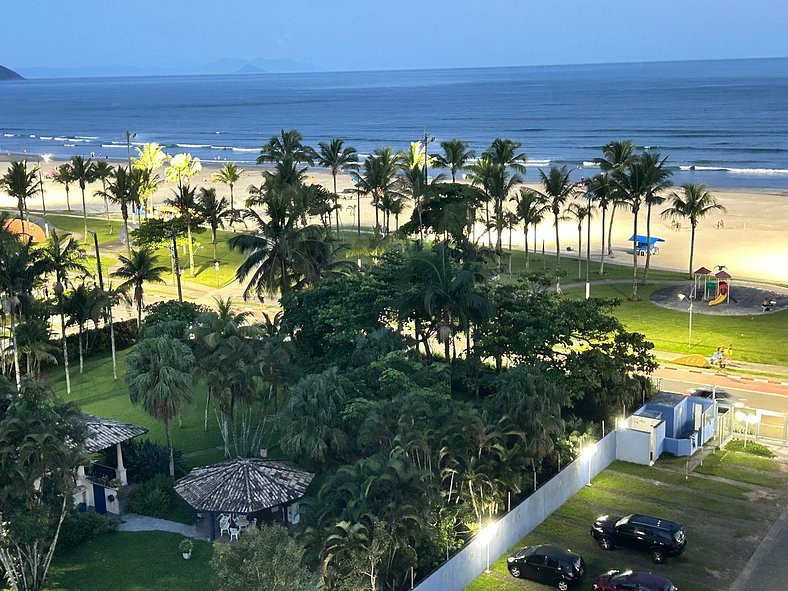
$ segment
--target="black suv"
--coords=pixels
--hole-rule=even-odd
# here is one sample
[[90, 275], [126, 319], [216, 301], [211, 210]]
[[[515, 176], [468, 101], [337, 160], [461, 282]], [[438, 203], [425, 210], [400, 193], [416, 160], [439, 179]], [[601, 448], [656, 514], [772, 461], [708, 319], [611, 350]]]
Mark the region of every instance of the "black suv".
[[599, 517], [592, 526], [591, 533], [601, 547], [607, 551], [617, 546], [626, 546], [640, 550], [647, 551], [654, 563], [663, 563], [668, 556], [677, 556], [684, 552], [686, 545], [686, 538], [684, 528], [680, 524], [644, 515], [633, 514], [622, 518], [606, 515]]
[[585, 564], [582, 558], [571, 551], [548, 545], [539, 545], [523, 548], [508, 558], [507, 566], [511, 575], [518, 578], [525, 578], [550, 585], [557, 586], [559, 590], [566, 591], [571, 586], [579, 582], [585, 575]]

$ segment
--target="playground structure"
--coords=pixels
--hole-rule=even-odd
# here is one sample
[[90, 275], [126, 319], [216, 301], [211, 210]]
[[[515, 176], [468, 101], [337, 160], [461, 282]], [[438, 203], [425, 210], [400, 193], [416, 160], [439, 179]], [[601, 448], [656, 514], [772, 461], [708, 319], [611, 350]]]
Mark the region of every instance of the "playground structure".
[[701, 267], [694, 272], [694, 284], [693, 291], [694, 299], [704, 301], [708, 300], [708, 306], [714, 306], [724, 303], [730, 303], [731, 299], [730, 292], [730, 285], [732, 277], [721, 266], [719, 271], [715, 273], [705, 267]]

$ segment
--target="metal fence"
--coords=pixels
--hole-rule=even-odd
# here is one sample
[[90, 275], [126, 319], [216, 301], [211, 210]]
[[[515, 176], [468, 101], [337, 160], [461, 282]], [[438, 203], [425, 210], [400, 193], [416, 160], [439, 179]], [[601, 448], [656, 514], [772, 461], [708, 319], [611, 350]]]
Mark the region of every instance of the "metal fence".
[[478, 535], [453, 557], [437, 569], [415, 587], [416, 591], [458, 591], [464, 589], [499, 557], [504, 554], [522, 538], [543, 522], [549, 515], [559, 508], [616, 459], [616, 431], [614, 430], [595, 444], [592, 453], [587, 453], [567, 466], [494, 524], [482, 531], [488, 535]]
[[731, 437], [735, 435], [747, 441], [763, 441], [768, 443], [788, 445], [788, 413], [781, 413], [764, 409], [743, 406], [734, 408], [720, 416], [718, 431], [721, 442], [725, 442]]

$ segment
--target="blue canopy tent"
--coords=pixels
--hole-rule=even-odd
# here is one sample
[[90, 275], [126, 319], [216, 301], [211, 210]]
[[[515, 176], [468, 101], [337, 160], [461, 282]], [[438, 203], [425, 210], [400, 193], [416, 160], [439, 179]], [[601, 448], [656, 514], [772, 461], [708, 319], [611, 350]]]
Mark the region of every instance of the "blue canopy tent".
[[639, 235], [635, 236], [634, 235], [628, 240], [635, 243], [635, 250], [638, 255], [645, 255], [649, 248], [652, 254], [657, 254], [660, 250], [655, 244], [659, 242], [665, 242], [665, 240], [658, 237], [652, 236], [647, 240], [646, 236]]

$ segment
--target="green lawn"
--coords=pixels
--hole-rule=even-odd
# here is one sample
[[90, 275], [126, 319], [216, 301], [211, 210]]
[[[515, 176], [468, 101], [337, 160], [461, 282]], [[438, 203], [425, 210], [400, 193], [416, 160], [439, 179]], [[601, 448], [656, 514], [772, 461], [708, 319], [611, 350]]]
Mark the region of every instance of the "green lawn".
[[96, 540], [54, 559], [47, 587], [52, 590], [87, 591], [157, 591], [165, 589], [169, 591], [188, 591], [214, 588], [211, 582], [212, 574], [209, 562], [213, 551], [211, 543], [195, 539], [192, 557], [187, 562], [182, 557], [177, 545], [184, 538], [180, 535], [162, 532], [120, 532], [99, 536]]
[[[673, 463], [659, 461], [655, 468], [616, 462], [594, 480], [593, 485], [582, 490], [513, 548], [542, 543], [552, 544], [571, 549], [583, 556], [588, 568], [588, 577], [581, 588], [589, 588], [597, 575], [610, 569], [623, 567], [663, 574], [683, 591], [709, 591], [727, 587], [733, 581], [752, 553], [769, 525], [779, 514], [783, 503], [777, 503], [774, 499], [748, 495], [755, 489], [740, 482], [722, 482], [692, 473], [686, 482], [682, 467]], [[622, 549], [606, 552], [600, 549], [589, 533], [589, 525], [600, 514], [626, 515], [631, 512], [649, 513], [682, 523], [687, 530], [688, 548], [682, 556], [669, 559], [665, 565], [654, 565], [645, 553]], [[470, 591], [509, 591], [520, 590], [545, 591], [550, 588], [525, 580], [516, 580], [507, 572], [506, 563], [508, 553], [495, 561], [490, 574], [483, 574], [466, 589]]]
[[778, 488], [783, 486], [783, 478], [777, 474], [780, 470], [779, 466], [775, 460], [768, 458], [760, 458], [744, 453], [721, 450], [715, 454], [706, 457], [701, 465], [694, 470], [699, 473], [720, 477], [730, 480], [772, 488]]

